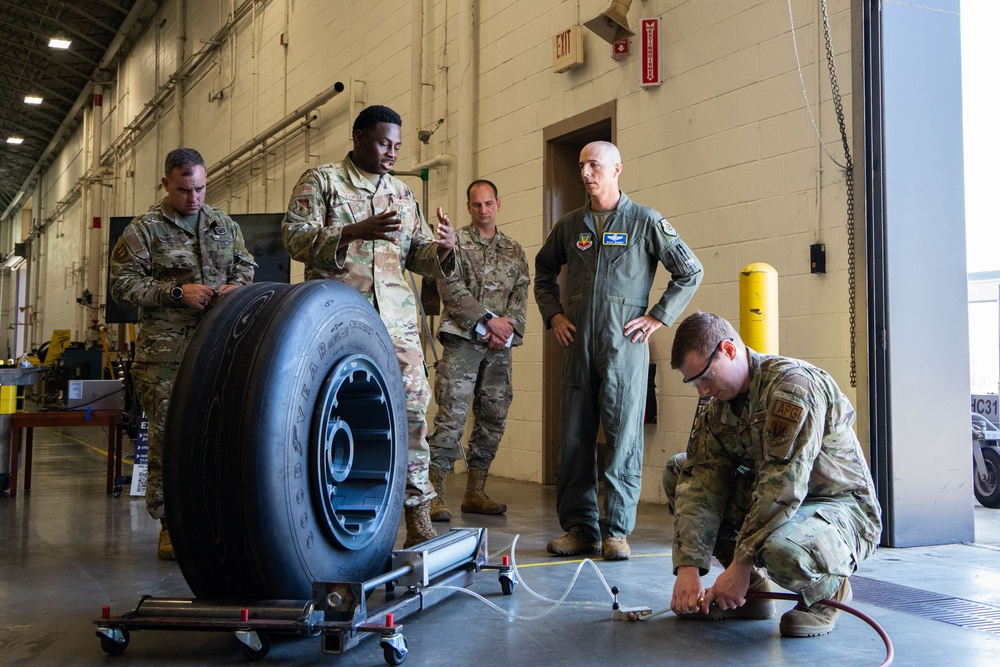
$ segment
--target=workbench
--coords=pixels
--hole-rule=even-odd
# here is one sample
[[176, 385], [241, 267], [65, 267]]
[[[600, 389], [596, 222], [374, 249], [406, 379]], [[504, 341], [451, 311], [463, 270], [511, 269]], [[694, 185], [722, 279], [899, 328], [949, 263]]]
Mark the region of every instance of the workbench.
[[113, 494], [115, 477], [121, 475], [123, 424], [122, 411], [88, 411], [21, 412], [10, 415], [12, 421], [11, 430], [12, 467], [9, 496], [15, 498], [17, 491], [17, 465], [21, 440], [20, 433], [22, 428], [26, 429], [24, 476], [24, 492], [29, 494], [31, 487], [33, 429], [37, 427], [74, 427], [97, 426], [105, 427], [108, 435], [107, 446], [107, 494]]

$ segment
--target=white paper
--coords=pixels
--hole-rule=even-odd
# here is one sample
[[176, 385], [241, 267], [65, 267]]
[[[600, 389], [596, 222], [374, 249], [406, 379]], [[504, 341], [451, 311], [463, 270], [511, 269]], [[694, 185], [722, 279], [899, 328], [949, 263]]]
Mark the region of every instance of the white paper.
[[[488, 334], [488, 330], [485, 323], [481, 319], [477, 324], [475, 329], [476, 333], [483, 337], [484, 337]], [[514, 335], [513, 331], [506, 342], [505, 347], [511, 347]], [[494, 317], [497, 315], [491, 313]]]

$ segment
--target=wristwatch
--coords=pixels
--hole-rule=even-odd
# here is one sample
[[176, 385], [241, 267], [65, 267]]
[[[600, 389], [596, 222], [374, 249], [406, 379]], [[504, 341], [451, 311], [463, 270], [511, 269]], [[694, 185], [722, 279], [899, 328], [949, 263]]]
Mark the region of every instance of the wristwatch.
[[170, 291], [170, 296], [173, 301], [177, 303], [181, 303], [184, 295], [182, 287], [179, 285], [174, 285]]
[[488, 323], [494, 316], [491, 312], [487, 311], [484, 316], [483, 315], [482, 321], [484, 325]]

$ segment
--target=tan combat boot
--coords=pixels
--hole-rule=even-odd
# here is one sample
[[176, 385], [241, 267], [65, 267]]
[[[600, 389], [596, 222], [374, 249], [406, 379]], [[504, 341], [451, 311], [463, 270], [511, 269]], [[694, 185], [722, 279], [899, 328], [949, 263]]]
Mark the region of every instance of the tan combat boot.
[[[825, 635], [833, 631], [840, 610], [834, 607], [817, 603], [809, 607], [801, 602], [781, 616], [779, 627], [781, 635], [791, 637], [809, 637]], [[853, 596], [849, 580], [845, 577], [840, 586], [830, 599], [836, 602], [847, 603], [851, 601]]]
[[[706, 614], [700, 612], [676, 614], [681, 618], [689, 620], [707, 620], [711, 621], [733, 619], [756, 620], [763, 620], [771, 618], [776, 612], [774, 601], [769, 599], [748, 599], [744, 605], [734, 609], [724, 610], [713, 603]], [[769, 580], [764, 572], [755, 567], [751, 572], [748, 593], [768, 593], [772, 591]]]
[[430, 467], [429, 472], [429, 477], [437, 495], [430, 502], [430, 517], [432, 522], [441, 522], [450, 521], [452, 517], [451, 511], [446, 502], [446, 481], [448, 473], [435, 467]]
[[600, 555], [602, 552], [602, 541], [592, 542], [585, 541], [571, 533], [567, 533], [562, 536], [549, 541], [546, 548], [549, 553], [557, 556], [590, 555]]
[[617, 537], [609, 536], [602, 539], [602, 551], [604, 560], [627, 560], [631, 554], [631, 550], [626, 537], [622, 536]]
[[488, 470], [470, 468], [468, 472], [468, 479], [467, 486], [461, 507], [462, 513], [469, 513], [489, 515], [505, 514], [507, 508], [505, 504], [496, 503], [486, 495], [484, 490], [488, 475]]
[[430, 502], [428, 501], [416, 506], [404, 506], [404, 513], [406, 528], [406, 535], [403, 548], [406, 549], [439, 536], [432, 525], [430, 515]]
[[158, 548], [157, 552], [159, 560], [174, 561], [175, 557], [169, 533], [167, 527], [163, 525], [159, 534]]

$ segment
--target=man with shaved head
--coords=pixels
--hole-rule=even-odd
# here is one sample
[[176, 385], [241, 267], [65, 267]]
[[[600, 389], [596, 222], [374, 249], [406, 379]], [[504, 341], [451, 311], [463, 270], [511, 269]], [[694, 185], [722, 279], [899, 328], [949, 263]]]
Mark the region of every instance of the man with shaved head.
[[[604, 141], [588, 143], [580, 154], [579, 167], [588, 202], [559, 219], [536, 257], [535, 296], [544, 322], [564, 347], [557, 502], [560, 524], [566, 534], [549, 542], [546, 549], [555, 555], [603, 554], [605, 560], [625, 560], [631, 555], [626, 537], [632, 532], [642, 482], [643, 426], [650, 335], [663, 324], [672, 325], [689, 302], [702, 279], [702, 265], [666, 219], [656, 211], [632, 202], [617, 186], [623, 167], [617, 146]], [[649, 308], [649, 295], [658, 263], [671, 273], [671, 280], [655, 304]], [[596, 441], [599, 425], [603, 425], [606, 438], [603, 464], [598, 466]], [[604, 482], [604, 518], [598, 505], [598, 469]], [[562, 295], [558, 278], [565, 265], [567, 295]]]

